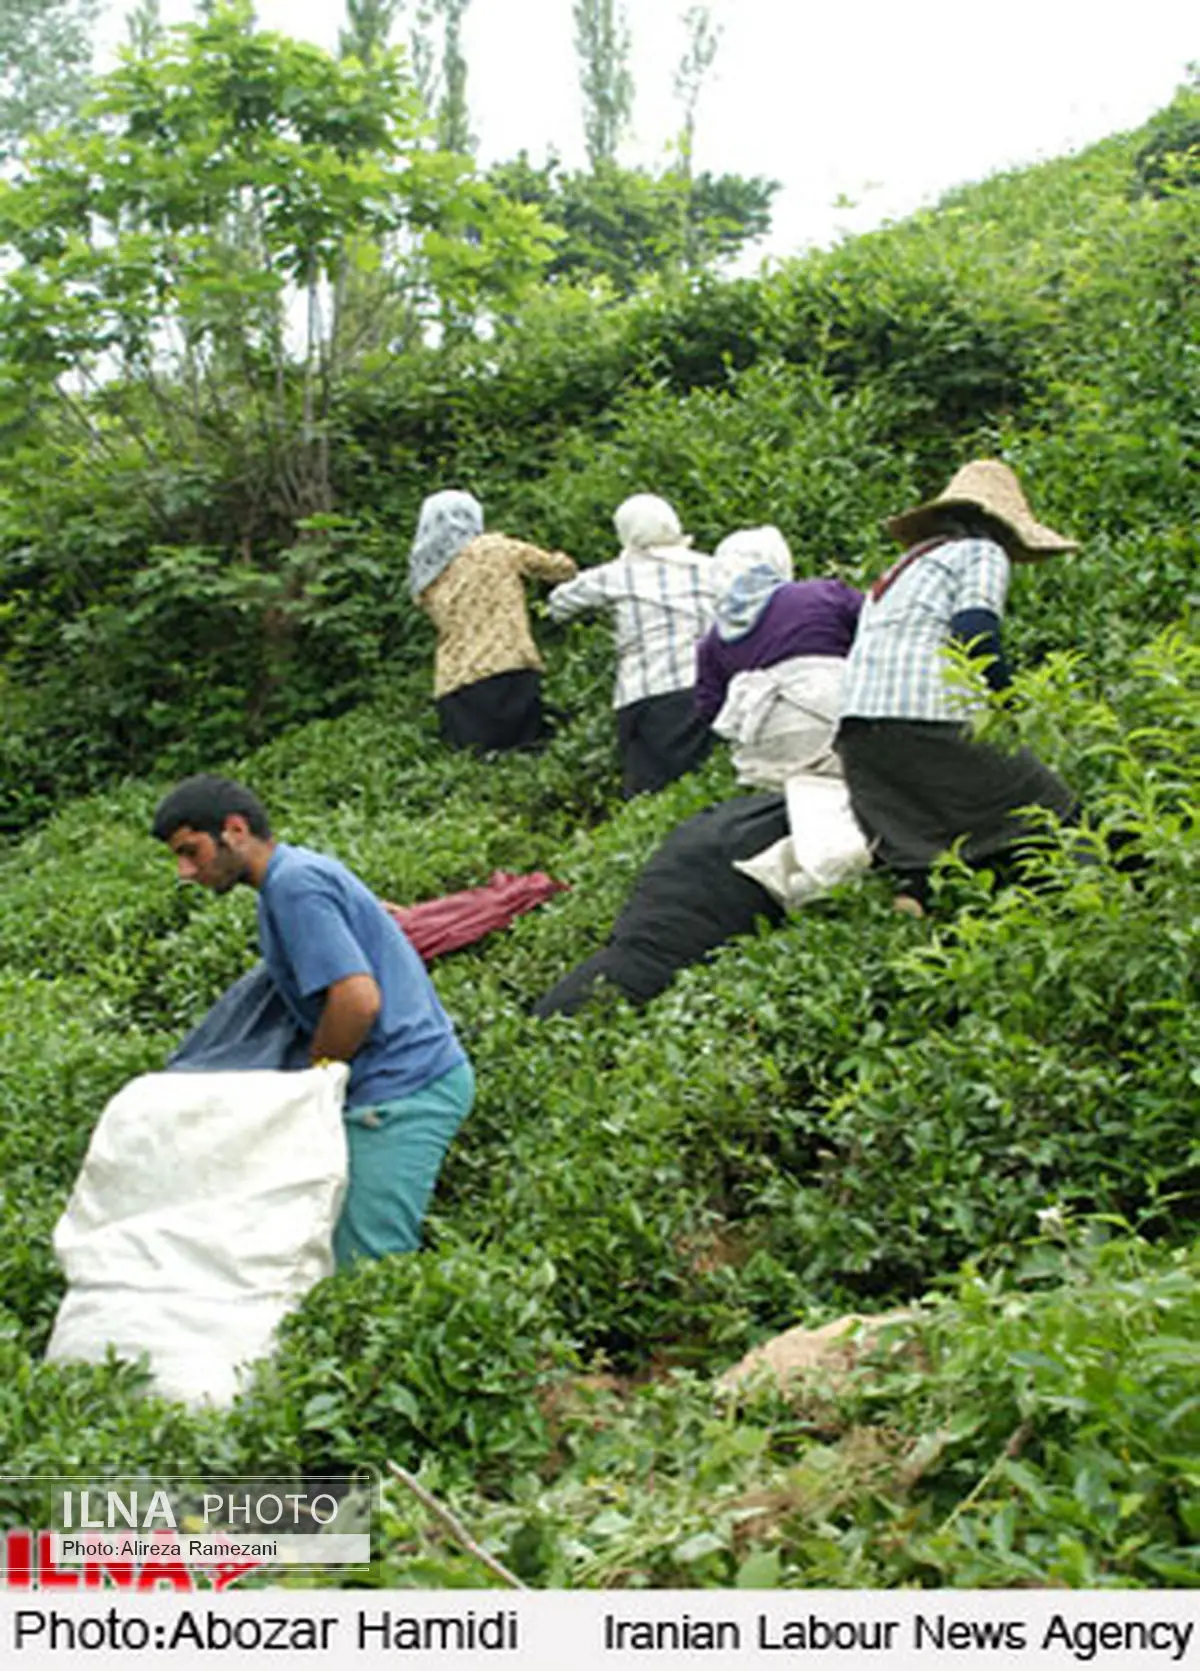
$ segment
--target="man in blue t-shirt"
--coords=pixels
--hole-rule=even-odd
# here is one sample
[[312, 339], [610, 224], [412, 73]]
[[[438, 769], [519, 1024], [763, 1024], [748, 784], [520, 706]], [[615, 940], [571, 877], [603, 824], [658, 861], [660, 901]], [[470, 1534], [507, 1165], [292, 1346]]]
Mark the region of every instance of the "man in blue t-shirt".
[[419, 1248], [421, 1224], [447, 1147], [474, 1100], [473, 1070], [417, 952], [368, 887], [337, 860], [274, 838], [264, 806], [250, 790], [231, 780], [202, 773], [181, 782], [156, 808], [151, 832], [176, 854], [179, 878], [224, 893], [243, 882], [256, 889], [259, 939], [264, 963], [299, 1029], [309, 1040], [310, 1061], [341, 1060], [351, 1067], [344, 1114], [349, 1154], [349, 1188], [333, 1241], [337, 1263]]

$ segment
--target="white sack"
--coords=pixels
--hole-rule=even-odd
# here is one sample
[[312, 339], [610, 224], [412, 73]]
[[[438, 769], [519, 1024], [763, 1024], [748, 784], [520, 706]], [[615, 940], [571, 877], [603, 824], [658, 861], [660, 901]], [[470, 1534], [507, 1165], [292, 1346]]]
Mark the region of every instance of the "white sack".
[[277, 1323], [317, 1281], [333, 1272], [331, 1238], [345, 1189], [347, 1162], [341, 1111], [349, 1069], [341, 1063], [299, 1072], [173, 1072], [144, 1075], [130, 1082], [109, 1102], [98, 1123], [70, 1200], [54, 1232], [54, 1248], [69, 1283], [46, 1354], [49, 1360], [102, 1361], [110, 1344], [121, 1357], [149, 1356], [155, 1390], [172, 1399], [228, 1405], [238, 1387], [237, 1367], [270, 1353]]
[[734, 867], [763, 887], [787, 909], [793, 909], [869, 867], [870, 852], [852, 812], [847, 787], [841, 778], [801, 772], [787, 779], [785, 790], [790, 834], [747, 860], [735, 861]]
[[792, 774], [801, 772], [840, 775], [840, 765], [831, 747], [838, 715], [845, 660], [837, 657], [800, 656], [767, 667], [740, 672], [730, 681], [722, 708], [712, 721], [712, 729], [730, 743], [732, 761], [739, 784], [770, 790], [783, 790]]

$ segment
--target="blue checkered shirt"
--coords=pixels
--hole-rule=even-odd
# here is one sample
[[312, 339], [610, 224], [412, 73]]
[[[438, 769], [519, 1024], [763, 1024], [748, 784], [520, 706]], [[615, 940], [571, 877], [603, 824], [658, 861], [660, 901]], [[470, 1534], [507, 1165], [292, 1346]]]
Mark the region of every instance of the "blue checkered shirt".
[[608, 608], [614, 612], [617, 668], [613, 705], [617, 709], [644, 698], [692, 688], [695, 681], [695, 645], [713, 623], [716, 603], [710, 556], [682, 548], [652, 554], [625, 554], [608, 563], [585, 569], [576, 578], [555, 587], [548, 598], [550, 617], [560, 621], [594, 608]]
[[947, 542], [916, 558], [877, 598], [866, 595], [843, 684], [840, 717], [883, 718], [954, 722], [966, 718], [977, 704], [948, 678], [949, 664], [944, 651], [951, 640], [950, 622], [961, 610], [984, 609], [1002, 617], [1011, 565], [1004, 548], [987, 539], [960, 539]]

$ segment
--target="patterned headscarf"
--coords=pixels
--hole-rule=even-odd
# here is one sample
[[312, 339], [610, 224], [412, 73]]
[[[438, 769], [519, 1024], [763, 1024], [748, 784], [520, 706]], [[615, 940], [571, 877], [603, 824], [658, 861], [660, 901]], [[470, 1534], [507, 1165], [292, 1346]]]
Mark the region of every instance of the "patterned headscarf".
[[429, 496], [423, 502], [409, 559], [409, 591], [414, 601], [437, 579], [463, 547], [482, 533], [484, 527], [482, 506], [474, 496], [462, 490], [445, 490]]
[[717, 633], [722, 640], [731, 641], [745, 637], [758, 622], [775, 591], [793, 576], [793, 560], [785, 540], [777, 526], [767, 525], [759, 528], [738, 530], [721, 541], [714, 554], [717, 599], [715, 610]]
[[658, 495], [638, 494], [625, 500], [614, 513], [614, 525], [623, 550], [630, 553], [643, 553], [654, 548], [690, 546], [692, 537], [683, 534], [678, 516], [672, 506]]

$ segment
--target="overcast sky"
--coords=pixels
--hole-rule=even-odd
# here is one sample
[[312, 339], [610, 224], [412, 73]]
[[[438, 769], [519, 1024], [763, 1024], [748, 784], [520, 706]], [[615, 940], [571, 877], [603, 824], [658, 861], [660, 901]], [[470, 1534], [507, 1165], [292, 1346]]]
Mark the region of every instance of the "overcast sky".
[[[1069, 151], [1138, 124], [1168, 101], [1200, 53], [1200, 7], [1195, 0], [1011, 0], [1003, 7], [951, 0], [713, 0], [709, 8], [724, 34], [698, 113], [697, 167], [779, 179], [772, 237], [759, 251], [782, 255], [908, 212], [954, 185]], [[584, 160], [570, 0], [471, 0], [464, 28], [470, 116], [483, 164], [526, 149], [538, 160], [552, 147], [570, 164]], [[634, 40], [635, 111], [622, 161], [655, 166], [666, 160], [680, 121], [671, 81], [685, 39], [681, 18], [688, 0], [625, 0]], [[257, 0], [262, 24], [333, 48], [343, 16], [343, 0]], [[108, 0], [103, 39], [108, 48], [122, 37], [125, 0]], [[161, 0], [168, 22], [191, 16], [190, 0]]]

